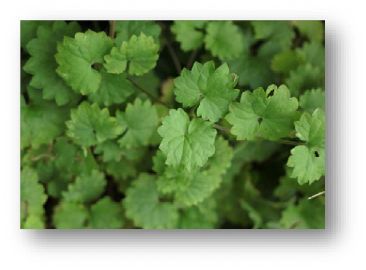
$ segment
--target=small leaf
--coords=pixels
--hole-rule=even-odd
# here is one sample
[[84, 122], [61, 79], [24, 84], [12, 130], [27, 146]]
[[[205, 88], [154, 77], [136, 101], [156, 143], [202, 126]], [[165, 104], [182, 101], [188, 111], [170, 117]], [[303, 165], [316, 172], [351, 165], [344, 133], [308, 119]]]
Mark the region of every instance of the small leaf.
[[203, 29], [206, 22], [204, 21], [193, 21], [189, 20], [191, 21], [174, 21], [173, 25], [171, 27], [171, 31], [175, 34], [176, 38], [176, 39], [180, 44], [183, 51], [190, 51], [198, 48], [203, 45], [204, 38], [204, 34]]
[[96, 32], [89, 30], [84, 33], [77, 33], [74, 38], [64, 37], [63, 42], [58, 45], [57, 53], [55, 57], [58, 64], [57, 72], [73, 90], [84, 95], [95, 92], [99, 89], [101, 83], [102, 77], [96, 66], [103, 64], [103, 57], [108, 53], [109, 53], [113, 45], [113, 42], [111, 38], [107, 36], [105, 32]]
[[119, 126], [115, 118], [110, 116], [107, 108], [100, 109], [97, 104], [92, 104], [91, 106], [88, 102], [84, 102], [75, 109], [71, 111], [71, 120], [67, 121], [66, 124], [68, 129], [67, 134], [72, 139], [78, 144], [82, 146], [87, 147], [101, 143], [108, 139], [112, 139], [116, 137], [123, 132], [122, 127]]
[[62, 202], [56, 206], [54, 211], [53, 218], [53, 223], [57, 229], [80, 229], [85, 228], [86, 222], [89, 216], [87, 210], [83, 205], [75, 203], [67, 202]]
[[162, 141], [159, 147], [167, 157], [166, 164], [168, 165], [177, 166], [181, 165], [190, 171], [195, 167], [202, 167], [215, 152], [215, 148], [214, 144], [217, 131], [212, 126], [212, 124], [201, 119], [197, 118], [190, 121], [188, 115], [180, 108], [177, 110], [170, 110], [169, 115], [162, 120], [162, 125], [158, 130], [159, 135], [162, 137]]
[[118, 229], [122, 227], [124, 222], [123, 221], [122, 210], [121, 205], [117, 203], [112, 201], [109, 197], [103, 197], [91, 206], [90, 213], [90, 224], [93, 229]]

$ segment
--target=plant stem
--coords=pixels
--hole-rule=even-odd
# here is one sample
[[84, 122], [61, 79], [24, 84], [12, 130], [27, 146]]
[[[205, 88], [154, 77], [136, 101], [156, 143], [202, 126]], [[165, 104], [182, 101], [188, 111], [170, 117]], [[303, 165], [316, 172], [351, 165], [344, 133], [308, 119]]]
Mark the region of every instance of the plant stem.
[[115, 36], [116, 22], [115, 20], [110, 20], [112, 21], [109, 21], [110, 28], [109, 29], [109, 36], [112, 38], [116, 37]]
[[193, 63], [197, 55], [198, 51], [196, 48], [195, 50], [193, 50], [189, 57], [189, 58], [186, 65], [187, 69], [191, 69]]
[[308, 200], [309, 200], [313, 199], [317, 197], [325, 194], [325, 191], [321, 191], [321, 192], [315, 194], [309, 197], [308, 196]]
[[219, 130], [229, 133], [230, 131], [230, 129], [217, 124], [214, 124], [213, 127]]
[[166, 45], [169, 53], [173, 61], [173, 63], [178, 74], [180, 74], [181, 70], [181, 65], [179, 60], [172, 46], [171, 45], [169, 40], [167, 38], [166, 40]]
[[170, 108], [170, 106], [163, 102], [143, 88], [133, 80], [131, 78], [127, 77], [128, 81], [129, 81], [139, 90], [145, 94], [150, 98], [156, 102], [161, 104], [169, 108]]

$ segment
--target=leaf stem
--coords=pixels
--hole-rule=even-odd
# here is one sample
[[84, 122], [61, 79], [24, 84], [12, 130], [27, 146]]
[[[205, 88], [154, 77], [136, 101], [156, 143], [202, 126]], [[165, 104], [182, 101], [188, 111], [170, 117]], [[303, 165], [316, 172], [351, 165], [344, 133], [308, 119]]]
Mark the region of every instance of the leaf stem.
[[311, 200], [317, 197], [325, 194], [325, 191], [321, 191], [321, 192], [315, 194], [309, 197], [308, 196], [308, 200]]
[[142, 87], [138, 84], [132, 79], [128, 77], [127, 76], [128, 81], [129, 81], [139, 90], [145, 94], [151, 99], [156, 102], [161, 104], [169, 108], [170, 108], [170, 106], [163, 102]]
[[189, 57], [189, 58], [186, 65], [187, 69], [191, 69], [192, 65], [194, 61], [197, 56], [198, 50], [196, 49], [194, 50], [193, 50]]
[[115, 37], [116, 21], [115, 20], [111, 20], [110, 22], [109, 20], [109, 26], [110, 24], [109, 31], [109, 35], [112, 39], [113, 38]]
[[173, 61], [173, 63], [178, 74], [180, 74], [181, 70], [181, 65], [179, 60], [170, 42], [167, 37], [166, 41], [166, 45], [169, 53]]

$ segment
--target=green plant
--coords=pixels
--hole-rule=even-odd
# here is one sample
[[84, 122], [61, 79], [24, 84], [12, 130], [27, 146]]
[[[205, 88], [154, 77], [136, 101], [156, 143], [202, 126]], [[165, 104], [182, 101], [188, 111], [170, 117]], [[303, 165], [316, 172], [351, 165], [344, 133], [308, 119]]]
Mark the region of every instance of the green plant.
[[325, 121], [324, 64], [324, 24], [319, 21], [115, 21], [107, 22], [21, 21], [21, 228], [134, 228], [157, 229], [190, 228], [324, 228]]

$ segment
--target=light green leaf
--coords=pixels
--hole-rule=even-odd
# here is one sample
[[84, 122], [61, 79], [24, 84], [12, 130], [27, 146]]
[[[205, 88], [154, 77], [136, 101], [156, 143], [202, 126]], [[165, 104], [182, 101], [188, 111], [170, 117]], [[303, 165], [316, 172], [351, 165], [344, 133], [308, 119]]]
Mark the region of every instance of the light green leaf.
[[123, 132], [122, 127], [118, 125], [116, 119], [110, 116], [107, 108], [100, 109], [96, 103], [91, 105], [87, 102], [83, 102], [75, 109], [71, 111], [71, 120], [67, 121], [66, 124], [68, 128], [67, 135], [74, 140], [74, 142], [82, 146], [87, 147], [101, 143], [108, 139], [112, 139], [116, 137]]
[[[288, 136], [293, 129], [293, 122], [298, 116], [297, 110], [298, 106], [298, 102], [296, 98], [290, 97], [290, 93], [287, 87], [283, 85], [277, 88], [277, 87], [273, 85], [268, 87], [267, 92], [264, 91], [263, 88], [258, 88], [252, 92], [246, 91], [242, 94], [240, 103], [236, 102], [230, 105], [230, 113], [225, 117], [232, 126], [231, 133], [236, 136], [238, 140], [253, 140], [256, 138], [263, 138], [271, 140], [278, 140], [279, 138]], [[273, 92], [272, 97], [270, 94]]]
[[93, 229], [118, 229], [122, 227], [124, 222], [123, 220], [122, 211], [121, 205], [113, 201], [108, 197], [103, 197], [90, 207], [90, 224]]
[[147, 36], [142, 32], [139, 36], [134, 35], [127, 41], [123, 42], [119, 48], [113, 48], [110, 54], [104, 57], [106, 62], [104, 66], [109, 73], [119, 74], [123, 72], [127, 69], [130, 75], [135, 75], [139, 76], [144, 74], [148, 72], [155, 67], [158, 57], [158, 53], [159, 47], [151, 36]]
[[215, 150], [214, 141], [217, 133], [210, 123], [198, 118], [190, 121], [188, 115], [180, 108], [177, 110], [170, 110], [169, 115], [162, 120], [162, 125], [158, 130], [159, 135], [162, 137], [162, 141], [159, 147], [167, 157], [166, 164], [168, 165], [177, 166], [181, 165], [190, 171], [195, 167], [202, 167], [207, 162], [208, 158], [214, 154]]
[[106, 184], [106, 180], [104, 174], [96, 170], [94, 170], [89, 173], [82, 174], [76, 178], [75, 182], [69, 185], [67, 191], [62, 194], [65, 201], [70, 202], [80, 203], [84, 203], [92, 201], [98, 198], [104, 191]]
[[53, 218], [53, 223], [57, 229], [80, 229], [85, 228], [86, 223], [89, 216], [87, 209], [83, 205], [75, 203], [69, 202], [62, 202], [56, 206], [54, 211]]
[[134, 224], [145, 229], [170, 229], [176, 227], [178, 220], [178, 212], [176, 208], [172, 203], [159, 201], [159, 195], [156, 186], [155, 179], [153, 176], [146, 174], [140, 174], [139, 178], [131, 183], [133, 184], [127, 189], [125, 198], [123, 201], [123, 205], [126, 210], [126, 216], [132, 220], [133, 220]]
[[149, 144], [152, 136], [158, 125], [158, 117], [157, 112], [155, 106], [151, 104], [150, 100], [142, 101], [140, 99], [136, 99], [134, 103], [129, 103], [126, 108], [125, 112], [117, 112], [116, 117], [119, 124], [123, 129], [124, 133], [118, 141], [121, 147], [132, 148], [141, 146], [145, 146]]
[[148, 21], [142, 20], [134, 21], [128, 20], [130, 21], [116, 21], [116, 35], [115, 42], [117, 46], [121, 46], [124, 41], [128, 41], [133, 35], [139, 36], [142, 33], [146, 35], [146, 36], [150, 36], [154, 38], [154, 41], [159, 45], [159, 41], [161, 30], [160, 26], [155, 22], [153, 21]]
[[207, 33], [204, 40], [205, 44], [205, 48], [211, 52], [213, 56], [216, 56], [222, 60], [229, 60], [239, 56], [243, 49], [243, 36], [238, 26], [236, 26], [233, 22], [229, 21], [212, 21], [207, 24], [206, 29]]
[[180, 216], [179, 224], [179, 228], [186, 229], [214, 229], [218, 221], [218, 217], [216, 207], [216, 201], [210, 198], [195, 206], [191, 207], [183, 210]]
[[74, 38], [65, 37], [62, 43], [59, 44], [57, 49], [56, 60], [59, 66], [56, 71], [66, 82], [75, 91], [84, 95], [95, 92], [99, 89], [102, 78], [97, 66], [103, 64], [103, 57], [110, 52], [113, 45], [113, 42], [111, 38], [107, 36], [105, 32], [96, 32], [89, 30], [84, 33], [77, 33]]
[[299, 121], [295, 122], [296, 134], [297, 137], [306, 142], [306, 145], [297, 146], [291, 150], [291, 155], [288, 160], [287, 165], [293, 169], [290, 176], [293, 178], [297, 178], [299, 184], [309, 183], [310, 184], [319, 179], [324, 175], [325, 171], [325, 118], [324, 112], [320, 109], [316, 109], [311, 116], [307, 111], [302, 116]]
[[176, 35], [176, 39], [180, 44], [183, 51], [190, 51], [198, 48], [203, 45], [204, 38], [204, 34], [203, 29], [206, 23], [205, 21], [195, 21], [189, 20], [191, 21], [175, 21], [171, 27], [171, 31]]
[[229, 104], [238, 96], [238, 90], [234, 88], [237, 82], [235, 74], [230, 73], [227, 65], [223, 64], [215, 70], [214, 62], [210, 61], [203, 65], [196, 62], [191, 71], [184, 69], [179, 77], [174, 80], [174, 92], [176, 96], [176, 100], [181, 103], [186, 107], [191, 107], [199, 104], [197, 111], [197, 115], [202, 117], [203, 119], [215, 122], [219, 120], [227, 111]]

